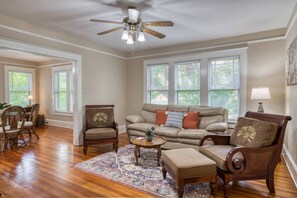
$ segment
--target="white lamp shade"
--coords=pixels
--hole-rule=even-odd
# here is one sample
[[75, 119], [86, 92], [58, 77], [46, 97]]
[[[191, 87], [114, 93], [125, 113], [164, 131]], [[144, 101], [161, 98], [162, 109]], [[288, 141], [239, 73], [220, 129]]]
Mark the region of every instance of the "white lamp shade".
[[132, 36], [133, 35], [129, 35], [128, 37], [127, 44], [134, 44], [134, 42]]
[[270, 94], [269, 89], [268, 87], [259, 87], [255, 88], [252, 88], [252, 90], [251, 99], [260, 100], [269, 99], [271, 98]]
[[33, 100], [33, 96], [31, 95], [29, 95], [27, 99], [29, 100]]
[[145, 41], [144, 33], [141, 31], [140, 30], [138, 37], [138, 41], [143, 42]]
[[124, 40], [128, 40], [128, 35], [129, 37], [128, 31], [126, 29], [124, 30], [123, 31], [121, 39]]
[[136, 23], [138, 19], [139, 13], [139, 11], [135, 9], [128, 9], [128, 12], [129, 22], [134, 23]]

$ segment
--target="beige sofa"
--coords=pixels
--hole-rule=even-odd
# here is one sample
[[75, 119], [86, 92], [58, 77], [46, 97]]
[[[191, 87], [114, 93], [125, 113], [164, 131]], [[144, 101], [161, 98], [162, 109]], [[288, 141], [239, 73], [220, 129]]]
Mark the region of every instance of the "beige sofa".
[[[164, 144], [162, 148], [167, 149], [180, 148], [184, 148], [189, 147], [197, 149], [201, 139], [206, 135], [217, 134], [227, 134], [228, 128], [228, 113], [227, 109], [220, 107], [191, 106], [164, 105], [160, 105], [152, 104], [145, 103], [142, 107], [139, 115], [130, 115], [125, 118], [128, 137], [129, 140], [134, 137], [145, 136], [145, 130], [150, 127], [155, 127], [155, 134], [164, 138], [168, 141]], [[197, 111], [199, 112], [199, 119], [197, 129], [182, 129], [171, 127], [160, 126], [155, 124], [156, 116], [156, 110], [160, 110], [180, 112]]]

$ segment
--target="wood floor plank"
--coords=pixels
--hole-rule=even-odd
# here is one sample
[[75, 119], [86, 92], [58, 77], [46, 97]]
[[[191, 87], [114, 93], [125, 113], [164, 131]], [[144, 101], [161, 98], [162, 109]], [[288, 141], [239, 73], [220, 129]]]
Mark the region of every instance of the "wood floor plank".
[[[101, 145], [89, 147], [87, 156], [83, 156], [82, 147], [72, 146], [72, 130], [56, 127], [44, 127], [37, 130], [41, 140], [37, 140], [34, 135], [30, 143], [28, 136], [25, 140], [29, 142], [29, 146], [21, 146], [17, 149], [7, 150], [0, 153], [0, 191], [3, 197], [11, 197], [15, 198], [20, 197], [67, 197], [71, 198], [76, 197], [153, 197], [152, 195], [144, 193], [128, 187], [82, 171], [74, 168], [74, 165], [103, 153], [109, 152], [113, 149], [111, 145]], [[241, 198], [246, 197], [256, 198], [263, 197], [278, 197], [282, 198], [289, 197], [297, 197], [297, 190], [283, 161], [278, 164], [275, 173], [275, 184], [276, 194], [270, 194], [267, 188], [264, 180], [252, 181], [243, 181], [230, 183], [229, 197]], [[124, 146], [128, 144], [126, 134], [121, 134], [119, 146]], [[222, 186], [220, 186], [214, 197], [223, 197]]]

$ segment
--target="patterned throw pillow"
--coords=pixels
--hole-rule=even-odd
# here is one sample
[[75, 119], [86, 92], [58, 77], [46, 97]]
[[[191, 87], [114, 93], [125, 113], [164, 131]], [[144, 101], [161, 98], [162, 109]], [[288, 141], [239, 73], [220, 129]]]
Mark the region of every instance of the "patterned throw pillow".
[[231, 144], [235, 146], [250, 147], [259, 147], [268, 146], [272, 144], [277, 132], [278, 126], [277, 124], [270, 122], [262, 121], [255, 119], [240, 117], [238, 120], [233, 133], [230, 140], [230, 144]]
[[169, 127], [169, 126], [178, 128], [182, 128], [183, 121], [184, 115], [184, 113], [183, 112], [168, 112], [167, 118], [165, 126]]
[[99, 109], [101, 110], [95, 109], [89, 109], [87, 113], [87, 123], [89, 128], [104, 127], [112, 127], [114, 122], [113, 118], [114, 116], [113, 111], [114, 110], [106, 108], [108, 109]]

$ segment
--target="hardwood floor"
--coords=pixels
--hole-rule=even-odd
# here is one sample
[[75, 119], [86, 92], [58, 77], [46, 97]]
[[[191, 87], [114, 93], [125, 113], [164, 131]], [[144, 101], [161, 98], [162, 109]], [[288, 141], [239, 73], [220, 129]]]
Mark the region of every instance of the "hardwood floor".
[[[78, 163], [103, 153], [111, 151], [112, 147], [108, 145], [93, 147], [89, 147], [86, 158], [83, 154], [82, 147], [77, 147], [72, 145], [72, 130], [55, 127], [50, 127], [46, 128], [38, 128], [37, 131], [40, 136], [40, 141], [33, 137], [31, 143], [25, 147], [20, 146], [18, 149], [13, 149], [9, 151], [0, 152], [0, 191], [3, 197], [9, 197], [13, 198], [20, 197], [108, 197], [152, 197], [152, 196], [96, 176], [77, 170], [73, 166]], [[265, 181], [257, 181], [235, 182], [230, 184], [230, 197], [234, 197], [238, 198], [243, 197], [297, 197], [297, 191], [283, 161], [277, 167], [275, 173], [275, 182], [276, 194], [270, 194], [266, 186]], [[120, 147], [128, 144], [125, 134], [120, 134]], [[223, 197], [222, 187], [220, 186], [214, 197]]]

